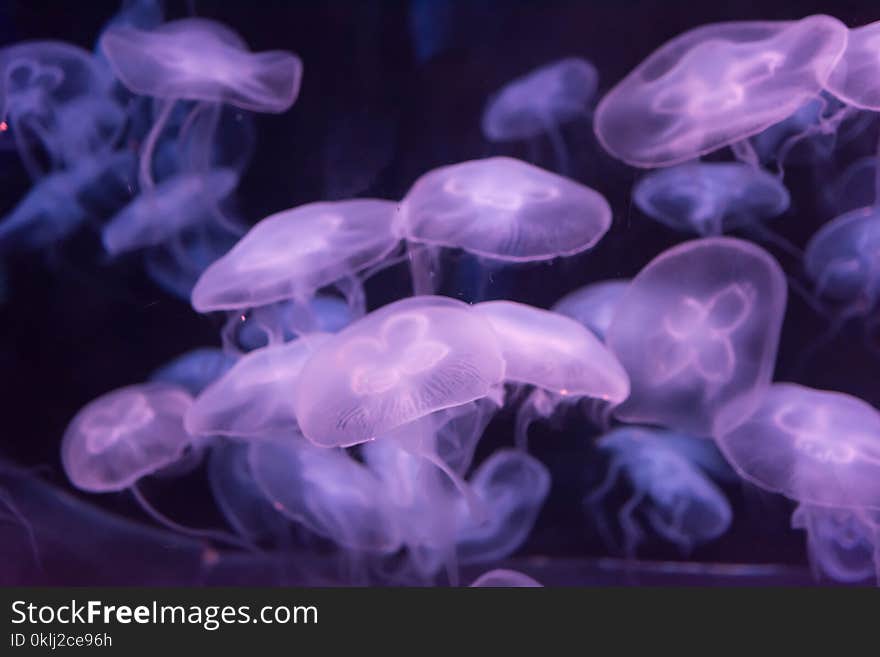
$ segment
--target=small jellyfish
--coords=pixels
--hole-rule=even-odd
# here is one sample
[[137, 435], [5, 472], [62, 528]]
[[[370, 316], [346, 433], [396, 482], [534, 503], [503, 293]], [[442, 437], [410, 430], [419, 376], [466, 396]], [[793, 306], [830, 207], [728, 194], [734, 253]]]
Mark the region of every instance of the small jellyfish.
[[845, 50], [828, 77], [825, 88], [846, 104], [856, 108], [875, 112], [880, 111], [880, 86], [876, 81], [880, 73], [880, 20], [854, 29], [850, 30]]
[[545, 261], [561, 256], [571, 256], [592, 248], [610, 228], [611, 211], [606, 199], [591, 188], [515, 159], [504, 157], [494, 157], [437, 168], [423, 175], [414, 183], [401, 204], [401, 227], [408, 241], [426, 249], [428, 263], [418, 261], [411, 248], [414, 285], [417, 294], [432, 293], [436, 284], [431, 282], [430, 259], [437, 260], [436, 249], [441, 247], [462, 249], [489, 262], [500, 263]]
[[40, 179], [8, 215], [0, 221], [0, 251], [5, 250], [26, 248], [34, 250], [44, 248], [69, 237], [92, 217], [92, 208], [88, 200], [90, 195], [102, 195], [114, 187], [122, 190], [126, 184], [126, 175], [133, 173], [134, 161], [131, 153], [119, 152], [111, 155], [92, 158], [83, 158], [70, 169], [55, 172]]
[[803, 504], [846, 509], [880, 509], [880, 412], [862, 400], [842, 393], [818, 390], [794, 384], [772, 384], [759, 397], [735, 400], [719, 411], [712, 435], [727, 460], [740, 476], [763, 489], [780, 493]]
[[560, 299], [552, 306], [551, 310], [571, 318], [579, 322], [591, 331], [599, 340], [604, 341], [607, 332], [618, 304], [629, 284], [629, 279], [616, 279], [586, 285], [568, 294]]
[[629, 383], [626, 373], [614, 355], [588, 330], [581, 323], [560, 314], [509, 301], [493, 301], [476, 304], [473, 308], [487, 318], [498, 339], [506, 365], [504, 377], [508, 383], [531, 385], [550, 394], [540, 396], [543, 404], [535, 404], [536, 398], [527, 400], [519, 410], [517, 422], [517, 444], [526, 446], [528, 428], [534, 416], [545, 416], [556, 403], [587, 398], [601, 400], [613, 406], [626, 399], [629, 393]]
[[[598, 447], [610, 455], [609, 470], [603, 482], [585, 499], [589, 507], [597, 508], [621, 475], [625, 476], [633, 492], [617, 514], [623, 537], [623, 548], [627, 556], [634, 557], [637, 547], [644, 537], [644, 532], [639, 520], [643, 519], [660, 537], [676, 545], [686, 554], [697, 545], [716, 539], [728, 529], [732, 520], [732, 509], [723, 494], [701, 469], [697, 467], [666, 442], [667, 432], [635, 427], [620, 427], [599, 438]], [[607, 526], [599, 513], [596, 519], [607, 542], [613, 543]]]
[[191, 434], [203, 436], [218, 435], [245, 437], [260, 437], [293, 430], [298, 425], [292, 401], [299, 386], [304, 364], [330, 336], [318, 332], [281, 346], [270, 346], [255, 350], [243, 356], [223, 375], [204, 389], [186, 413], [184, 425]]
[[536, 587], [544, 587], [537, 580], [523, 573], [507, 569], [497, 569], [486, 572], [479, 577], [470, 585], [472, 587], [497, 588], [519, 587], [523, 588]]
[[213, 348], [198, 348], [186, 352], [168, 362], [153, 372], [150, 377], [151, 381], [177, 385], [185, 389], [193, 396], [197, 396], [209, 385], [226, 373], [236, 363], [236, 358], [219, 349]]
[[163, 243], [192, 225], [207, 220], [216, 204], [228, 196], [238, 184], [238, 176], [230, 170], [218, 169], [205, 174], [182, 174], [164, 181], [157, 186], [142, 193], [110, 220], [103, 230], [102, 239], [107, 252], [114, 255]]
[[809, 557], [816, 576], [823, 575], [837, 582], [857, 583], [876, 578], [880, 572], [880, 517], [865, 511], [821, 507], [800, 504], [792, 516], [792, 528], [806, 530]]
[[318, 448], [294, 432], [276, 438], [251, 443], [248, 455], [251, 471], [258, 485], [277, 511], [317, 534], [327, 538], [345, 549], [389, 554], [398, 550], [401, 541], [400, 530], [381, 482], [373, 472], [340, 449]]
[[605, 340], [626, 371], [631, 383], [631, 395], [613, 411], [622, 421], [657, 424], [696, 435], [711, 436], [713, 416], [724, 404], [741, 395], [757, 394], [772, 376], [787, 297], [785, 277], [777, 262], [759, 246], [734, 238], [703, 238], [675, 246], [656, 257], [634, 278], [619, 303]]
[[297, 387], [293, 397], [296, 417], [305, 437], [321, 446], [349, 446], [368, 441], [438, 411], [487, 397], [504, 376], [504, 364], [493, 329], [484, 318], [462, 302], [442, 297], [414, 297], [390, 304], [367, 315], [324, 342], [306, 363], [300, 376], [310, 384]]
[[[814, 282], [817, 296], [839, 310], [826, 339], [831, 337], [852, 317], [866, 317], [875, 309], [880, 301], [880, 226], [878, 222], [880, 210], [875, 206], [856, 209], [844, 214], [826, 224], [812, 236], [805, 251], [804, 264], [807, 274]], [[869, 331], [873, 322], [869, 321], [865, 324]]]
[[789, 193], [778, 178], [756, 167], [741, 163], [696, 162], [684, 164], [650, 173], [639, 181], [633, 192], [634, 202], [645, 214], [677, 231], [694, 232], [701, 236], [714, 236], [740, 228], [760, 229], [760, 222], [778, 216], [787, 210], [790, 204]]
[[193, 402], [190, 394], [178, 386], [162, 383], [150, 383], [122, 388], [102, 396], [86, 405], [71, 422], [64, 435], [61, 447], [61, 456], [64, 469], [72, 483], [79, 489], [91, 492], [121, 491], [134, 485], [137, 480], [179, 460], [193, 441], [183, 426], [183, 417]]
[[217, 441], [211, 448], [208, 464], [208, 475], [214, 500], [229, 524], [243, 538], [254, 543], [262, 541], [282, 543], [289, 534], [289, 523], [272, 504], [258, 485], [251, 470], [248, 444], [228, 441]]
[[560, 130], [561, 125], [587, 114], [589, 104], [595, 93], [598, 81], [598, 75], [595, 68], [590, 62], [578, 57], [569, 57], [542, 66], [533, 71], [508, 83], [488, 101], [482, 117], [482, 132], [487, 139], [494, 142], [502, 142], [532, 139], [546, 133], [551, 140], [559, 171], [566, 173], [569, 167], [569, 159]]
[[152, 152], [177, 100], [192, 100], [210, 104], [225, 103], [246, 110], [277, 113], [286, 111], [294, 102], [299, 92], [302, 76], [302, 62], [290, 52], [276, 51], [251, 53], [239, 35], [222, 24], [206, 19], [189, 18], [165, 23], [151, 31], [123, 25], [110, 27], [100, 38], [100, 47], [118, 78], [134, 93], [161, 99], [163, 107], [143, 147], [140, 173], [141, 189], [152, 188]]
[[596, 110], [594, 126], [597, 137], [606, 150], [619, 159], [633, 166], [649, 168], [678, 164], [744, 140], [783, 120], [821, 92], [847, 44], [848, 30], [844, 24], [831, 16], [813, 15], [797, 21], [735, 22], [709, 24], [687, 31], [660, 47], [602, 98]]
[[[18, 43], [0, 50], [0, 121], [6, 128], [0, 134], [0, 141], [14, 140], [24, 166], [34, 180], [45, 174], [39, 153], [33, 152], [34, 140], [46, 152], [53, 166], [74, 166], [80, 158], [97, 155], [110, 146], [124, 124], [125, 115], [112, 96], [112, 76], [89, 52], [75, 45], [57, 41], [34, 41]], [[77, 108], [65, 113], [67, 107]]]
[[262, 306], [285, 300], [294, 300], [303, 310], [307, 310], [308, 302], [320, 288], [349, 282], [349, 287], [360, 289], [360, 282], [350, 283], [355, 274], [383, 260], [400, 241], [393, 228], [398, 206], [390, 201], [364, 199], [326, 203], [313, 203], [275, 214], [259, 222], [225, 255], [209, 267], [200, 278], [192, 293], [192, 302], [197, 311], [234, 310]]
[[475, 494], [485, 502], [487, 509], [487, 519], [480, 524], [463, 507], [461, 515], [463, 521], [457, 530], [456, 547], [459, 561], [462, 565], [492, 562], [505, 558], [517, 550], [524, 542], [531, 531], [550, 489], [551, 478], [547, 468], [534, 458], [519, 450], [505, 449], [495, 452], [479, 466], [468, 482]]

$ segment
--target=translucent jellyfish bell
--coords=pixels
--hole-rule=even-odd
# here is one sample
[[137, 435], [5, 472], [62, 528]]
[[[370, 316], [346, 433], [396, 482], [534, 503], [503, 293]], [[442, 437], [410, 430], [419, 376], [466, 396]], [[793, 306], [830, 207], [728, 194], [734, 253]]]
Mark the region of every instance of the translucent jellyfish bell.
[[720, 411], [716, 419], [713, 436], [726, 459], [741, 476], [756, 485], [806, 504], [826, 507], [880, 509], [880, 413], [864, 401], [842, 393], [823, 391], [789, 383], [772, 385], [757, 399], [736, 400]]
[[482, 120], [482, 132], [489, 140], [501, 142], [532, 138], [553, 129], [557, 125], [567, 122], [585, 113], [597, 87], [598, 75], [594, 66], [583, 58], [571, 57], [552, 62], [511, 81], [489, 100], [485, 109]]
[[184, 353], [168, 362], [153, 372], [150, 377], [151, 381], [160, 382], [177, 385], [185, 389], [195, 396], [201, 393], [206, 387], [219, 378], [234, 365], [237, 359], [220, 349], [212, 348], [198, 348]]
[[880, 299], [880, 212], [877, 207], [865, 207], [849, 212], [830, 221], [814, 234], [808, 243], [804, 256], [804, 265], [808, 275], [815, 283], [817, 295], [848, 306], [852, 314], [863, 315], [875, 307]]
[[217, 22], [199, 18], [188, 18], [162, 24], [152, 31], [124, 25], [111, 26], [101, 38], [101, 46], [116, 74], [129, 89], [137, 94], [166, 99], [183, 99], [227, 103], [240, 108], [261, 112], [284, 112], [292, 105], [299, 91], [302, 75], [302, 64], [299, 58], [286, 51], [249, 52], [241, 37], [227, 27]]
[[197, 311], [231, 310], [260, 306], [289, 299], [305, 303], [321, 288], [335, 283], [380, 261], [394, 249], [400, 239], [392, 229], [398, 205], [390, 201], [360, 199], [328, 203], [313, 203], [275, 214], [259, 222], [225, 255], [210, 266], [201, 277], [193, 290], [192, 302]]
[[113, 255], [160, 244], [194, 224], [209, 219], [217, 204], [231, 193], [239, 182], [236, 172], [225, 169], [217, 169], [204, 174], [182, 174], [166, 180], [153, 189], [144, 192], [112, 218], [102, 231], [102, 239], [106, 250]]
[[740, 395], [756, 394], [772, 377], [787, 295], [785, 276], [776, 261], [762, 249], [748, 242], [731, 238], [706, 238], [687, 242], [667, 250], [650, 262], [632, 281], [618, 306], [605, 340], [630, 377], [631, 394], [614, 412], [623, 421], [657, 424], [696, 435], [711, 436], [712, 419], [721, 406]]
[[381, 482], [369, 469], [351, 457], [343, 450], [316, 447], [298, 435], [251, 443], [249, 450], [249, 463], [255, 480], [278, 512], [301, 524], [317, 534], [328, 538], [344, 548], [382, 553], [394, 553], [400, 546], [400, 530]]
[[544, 587], [537, 580], [523, 573], [507, 569], [496, 569], [487, 572], [478, 577], [470, 586], [480, 588], [500, 588], [519, 587], [523, 588], [538, 587]]
[[151, 383], [122, 388], [107, 394], [89, 403], [76, 415], [65, 432], [61, 447], [61, 456], [64, 469], [72, 483], [79, 489], [92, 492], [120, 491], [131, 486], [139, 479], [177, 461], [192, 441], [183, 424], [183, 417], [192, 402], [192, 397], [182, 388], [164, 383]]
[[503, 378], [504, 364], [493, 329], [484, 318], [462, 302], [442, 297], [414, 297], [393, 303], [369, 314], [326, 341], [305, 364], [301, 376], [310, 385], [298, 387], [294, 397], [296, 415], [304, 435], [316, 444], [324, 446], [347, 446], [364, 442], [437, 411], [486, 397]]
[[626, 374], [614, 355], [590, 332], [581, 324], [561, 314], [509, 301], [492, 301], [474, 305], [474, 309], [487, 318], [497, 336], [506, 365], [505, 381], [534, 385], [562, 396], [599, 398], [615, 404], [624, 400], [629, 392], [629, 382]]
[[594, 246], [608, 230], [611, 222], [611, 211], [606, 199], [588, 187], [512, 158], [496, 157], [469, 161], [432, 170], [417, 179], [401, 204], [402, 225], [408, 240], [439, 247], [460, 248], [489, 260], [508, 262], [538, 261], [577, 254]]
[[[624, 538], [624, 550], [632, 557], [644, 533], [638, 522], [640, 517], [657, 533], [686, 552], [698, 544], [715, 539], [728, 529], [732, 520], [732, 509], [723, 494], [702, 471], [677, 452], [674, 447], [666, 443], [667, 432], [633, 427], [621, 427], [601, 436], [598, 444], [600, 449], [611, 454], [609, 469], [605, 479], [587, 498], [588, 505], [595, 506], [601, 502], [622, 474], [628, 479], [633, 489], [632, 495], [618, 512], [618, 519]], [[609, 537], [604, 521], [599, 517], [600, 529]]]
[[848, 31], [845, 25], [831, 16], [815, 15], [796, 21], [715, 23], [692, 29], [664, 44], [605, 95], [597, 107], [594, 126], [598, 139], [609, 153], [633, 166], [652, 168], [682, 163], [754, 135], [789, 116], [810, 99], [819, 94], [846, 47]]
[[857, 28], [851, 29], [845, 51], [830, 74], [826, 84], [826, 89], [848, 105], [865, 110], [880, 111], [880, 86], [876, 82], [880, 73], [880, 20]]
[[604, 341], [605, 335], [610, 325], [617, 305], [629, 283], [629, 279], [616, 279], [590, 284], [582, 287], [568, 294], [560, 299], [552, 306], [551, 310], [576, 320], [590, 330], [600, 340]]
[[756, 167], [743, 163], [719, 163], [698, 162], [681, 165], [652, 172], [640, 180], [633, 192], [634, 202], [644, 213], [675, 230], [696, 233], [703, 236], [717, 235], [780, 215], [788, 209], [790, 202], [788, 191], [778, 178]]
[[259, 437], [295, 429], [297, 420], [292, 403], [305, 363], [328, 338], [327, 334], [313, 334], [284, 345], [267, 347], [253, 351], [243, 356], [221, 377], [208, 386], [196, 399], [186, 415], [185, 422], [188, 431], [194, 435], [221, 435], [245, 437]]
[[880, 566], [880, 519], [876, 514], [855, 510], [829, 508], [800, 504], [792, 515], [792, 528], [806, 530], [808, 551], [814, 570], [838, 582], [853, 583], [864, 582], [877, 576]]

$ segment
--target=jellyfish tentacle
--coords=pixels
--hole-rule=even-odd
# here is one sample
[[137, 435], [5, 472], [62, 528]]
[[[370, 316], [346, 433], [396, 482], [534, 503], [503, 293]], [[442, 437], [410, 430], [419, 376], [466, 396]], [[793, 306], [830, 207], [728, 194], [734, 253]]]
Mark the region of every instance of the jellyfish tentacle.
[[153, 160], [153, 153], [159, 138], [170, 118], [173, 109], [176, 103], [176, 99], [166, 99], [161, 101], [161, 106], [160, 111], [155, 121], [142, 146], [139, 173], [139, 183], [142, 190], [149, 191], [155, 188], [155, 184], [152, 173]]

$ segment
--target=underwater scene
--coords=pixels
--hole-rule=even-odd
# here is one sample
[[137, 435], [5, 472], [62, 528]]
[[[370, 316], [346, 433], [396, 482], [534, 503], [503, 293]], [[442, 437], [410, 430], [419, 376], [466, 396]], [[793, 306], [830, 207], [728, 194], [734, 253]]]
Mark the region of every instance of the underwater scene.
[[315, 586], [874, 586], [880, 572], [880, 10], [871, 2], [700, 3], [653, 0], [300, 0], [0, 0], [0, 585]]

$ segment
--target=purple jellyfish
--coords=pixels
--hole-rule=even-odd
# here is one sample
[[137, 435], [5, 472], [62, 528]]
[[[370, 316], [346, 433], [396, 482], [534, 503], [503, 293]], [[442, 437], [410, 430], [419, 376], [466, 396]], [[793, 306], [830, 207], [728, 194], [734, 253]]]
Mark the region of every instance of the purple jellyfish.
[[[634, 558], [636, 550], [645, 534], [636, 518], [641, 517], [660, 536], [678, 546], [684, 553], [688, 553], [695, 545], [716, 539], [728, 529], [732, 520], [732, 511], [726, 498], [705, 473], [677, 451], [677, 444], [667, 442], [668, 432], [635, 427], [620, 427], [599, 438], [599, 449], [610, 453], [610, 466], [604, 481], [587, 498], [587, 504], [595, 509], [612, 488], [619, 476], [624, 475], [632, 487], [632, 495], [620, 509], [618, 516], [625, 554]], [[607, 525], [599, 512], [596, 516], [605, 541], [613, 544]]]
[[630, 165], [649, 168], [678, 164], [744, 140], [783, 120], [821, 92], [847, 44], [848, 30], [844, 24], [831, 16], [815, 15], [796, 21], [715, 23], [693, 29], [665, 43], [603, 97], [596, 110], [594, 126], [597, 137], [607, 151]]
[[152, 166], [152, 152], [177, 100], [192, 100], [213, 105], [212, 113], [217, 116], [217, 105], [222, 102], [246, 110], [278, 113], [286, 111], [298, 96], [302, 75], [302, 62], [290, 52], [276, 51], [250, 53], [241, 37], [224, 25], [207, 19], [189, 18], [163, 24], [151, 31], [123, 25], [112, 26], [100, 38], [100, 47], [118, 78], [134, 93], [159, 99], [163, 104], [158, 117], [143, 147], [141, 155], [140, 182], [143, 190], [153, 187]]
[[496, 94], [491, 97], [485, 108], [482, 119], [482, 132], [487, 139], [494, 142], [503, 142], [533, 139], [545, 133], [549, 136], [557, 162], [558, 170], [565, 173], [569, 167], [566, 149], [560, 130], [561, 125], [587, 114], [589, 104], [595, 93], [598, 81], [598, 75], [595, 68], [590, 62], [578, 57], [569, 57], [544, 65], [531, 72], [508, 83]]
[[806, 530], [808, 553], [816, 577], [823, 575], [837, 582], [858, 583], [872, 579], [880, 582], [880, 516], [875, 512], [847, 509], [838, 509], [800, 504], [792, 516], [792, 528]]
[[618, 304], [629, 284], [629, 279], [617, 279], [594, 283], [584, 286], [568, 294], [557, 301], [552, 307], [552, 311], [569, 317], [579, 322], [591, 331], [599, 340], [604, 341], [607, 332]]
[[733, 401], [721, 410], [715, 419], [713, 435], [724, 456], [741, 477], [758, 486], [808, 505], [848, 509], [880, 509], [880, 412], [862, 400], [842, 393], [817, 390], [794, 384], [785, 383], [771, 385], [757, 398], [747, 397]]
[[571, 256], [594, 247], [611, 225], [611, 210], [603, 196], [588, 187], [512, 158], [497, 157], [464, 162], [435, 169], [423, 175], [414, 183], [401, 204], [401, 226], [408, 242], [420, 245], [425, 253], [411, 248], [411, 263], [416, 294], [430, 294], [436, 287], [431, 269], [437, 258], [436, 249], [441, 247], [462, 249], [484, 260], [497, 263], [546, 261], [560, 256]]
[[499, 588], [520, 587], [524, 588], [537, 587], [544, 587], [537, 580], [523, 573], [507, 569], [497, 569], [486, 572], [479, 577], [469, 586], [480, 588]]
[[762, 231], [761, 221], [775, 217], [786, 211], [790, 204], [790, 195], [780, 180], [758, 168], [742, 163], [714, 163], [694, 162], [652, 172], [639, 181], [633, 192], [634, 202], [645, 214], [675, 230], [696, 233], [701, 236], [714, 236], [740, 228]]
[[759, 393], [771, 380], [787, 296], [785, 278], [777, 262], [760, 247], [734, 238], [703, 238], [672, 247], [651, 261], [634, 279], [620, 301], [605, 340], [627, 371], [631, 384], [631, 395], [614, 412], [617, 417], [627, 422], [652, 423], [696, 435], [711, 436], [712, 420], [719, 408], [736, 397]]

